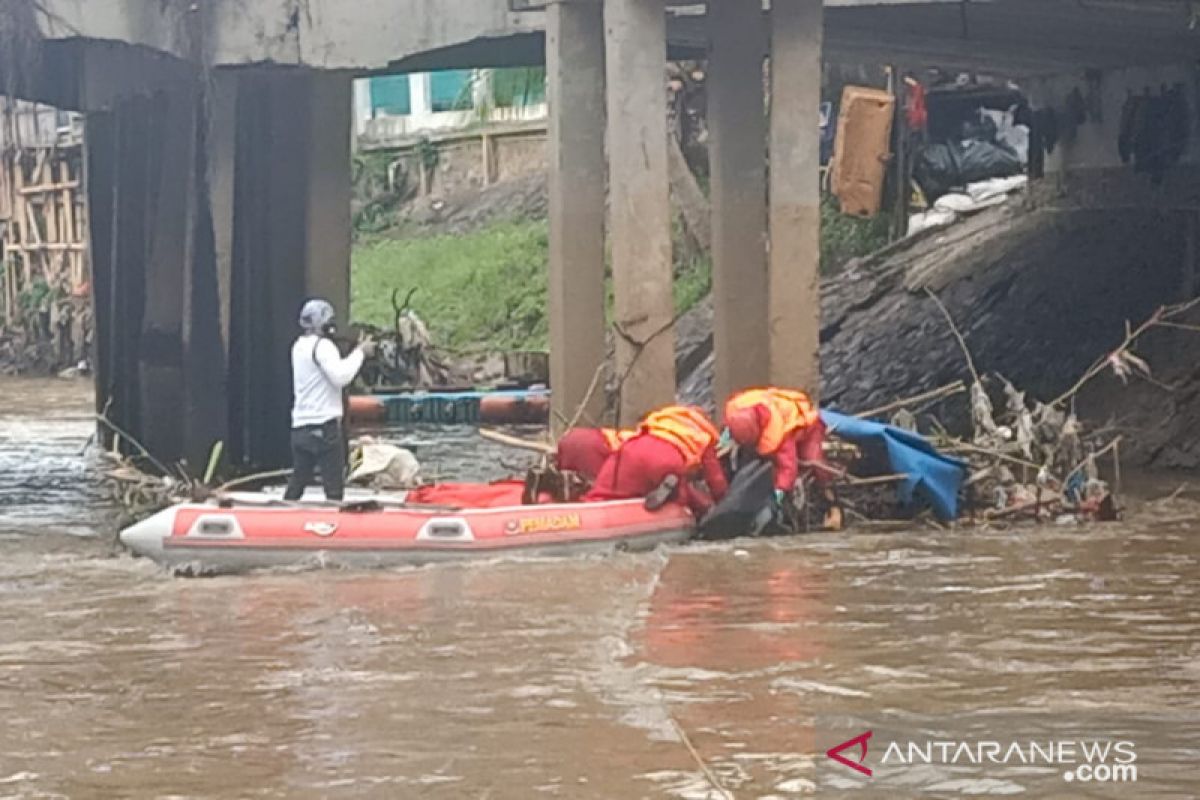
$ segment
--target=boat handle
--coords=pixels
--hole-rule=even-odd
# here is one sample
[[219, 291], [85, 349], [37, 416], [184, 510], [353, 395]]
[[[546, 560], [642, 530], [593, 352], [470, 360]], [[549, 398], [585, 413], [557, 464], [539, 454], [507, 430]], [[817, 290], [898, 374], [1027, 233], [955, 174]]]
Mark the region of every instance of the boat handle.
[[212, 536], [229, 535], [233, 529], [229, 520], [225, 519], [202, 519], [198, 526], [198, 534], [205, 536]]
[[431, 524], [428, 529], [430, 535], [439, 538], [464, 538], [467, 534], [465, 527], [461, 522], [440, 522]]
[[465, 519], [454, 517], [435, 517], [428, 520], [423, 524], [416, 537], [418, 541], [425, 540], [465, 542], [474, 541], [475, 537], [472, 529]]

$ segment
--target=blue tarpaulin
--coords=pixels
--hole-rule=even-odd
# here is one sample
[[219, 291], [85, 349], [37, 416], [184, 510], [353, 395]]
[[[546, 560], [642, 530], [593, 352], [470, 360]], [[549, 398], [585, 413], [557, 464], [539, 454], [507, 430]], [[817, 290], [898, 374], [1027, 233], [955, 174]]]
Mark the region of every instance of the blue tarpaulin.
[[967, 473], [967, 465], [960, 460], [941, 455], [925, 438], [913, 432], [887, 424], [844, 415], [833, 411], [821, 410], [821, 417], [829, 432], [862, 447], [864, 451], [886, 458], [893, 472], [909, 476], [898, 486], [899, 498], [907, 507], [917, 498], [928, 502], [935, 514], [944, 521], [957, 519], [959, 511], [958, 494]]

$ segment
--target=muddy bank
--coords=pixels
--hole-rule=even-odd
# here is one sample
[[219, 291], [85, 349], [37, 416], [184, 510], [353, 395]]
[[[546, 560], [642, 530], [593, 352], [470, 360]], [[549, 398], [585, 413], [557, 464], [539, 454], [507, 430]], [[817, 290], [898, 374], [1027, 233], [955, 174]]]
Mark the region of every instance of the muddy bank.
[[538, 173], [500, 182], [472, 191], [461, 191], [447, 195], [433, 195], [417, 198], [402, 206], [395, 214], [396, 229], [407, 235], [463, 235], [477, 231], [500, 222], [547, 219], [548, 213], [547, 177], [545, 173]]
[[[822, 399], [825, 404], [851, 410], [870, 408], [970, 376], [958, 346], [926, 289], [937, 293], [957, 321], [982, 373], [1001, 373], [1033, 395], [1049, 399], [1065, 391], [1101, 355], [1122, 342], [1126, 320], [1137, 324], [1161, 305], [1181, 301], [1184, 236], [1178, 218], [1157, 210], [1100, 211], [1067, 207], [1028, 208], [1018, 200], [896, 249], [851, 264], [844, 273], [822, 282]], [[1178, 467], [1200, 464], [1200, 371], [1189, 363], [1200, 334], [1186, 331], [1156, 331], [1139, 351], [1153, 364], [1156, 380], [1172, 389], [1142, 381], [1128, 387], [1105, 374], [1080, 399], [1080, 412], [1094, 421], [1126, 425], [1131, 435], [1128, 454], [1142, 463]], [[701, 333], [711, 329], [711, 306], [705, 303], [682, 321], [680, 363], [699, 365], [681, 372], [681, 396], [690, 401], [712, 405], [712, 342]], [[965, 422], [966, 400], [960, 397], [933, 410], [948, 423]]]

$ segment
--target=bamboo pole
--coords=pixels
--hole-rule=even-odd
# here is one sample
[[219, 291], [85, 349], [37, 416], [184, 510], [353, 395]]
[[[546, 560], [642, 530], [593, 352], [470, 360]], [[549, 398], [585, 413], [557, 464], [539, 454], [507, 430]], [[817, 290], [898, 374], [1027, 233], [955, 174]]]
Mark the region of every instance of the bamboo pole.
[[[27, 195], [33, 195], [51, 192], [66, 191], [72, 189], [79, 188], [79, 181], [66, 178], [62, 178], [59, 182], [55, 183], [34, 185], [23, 188], [21, 192]], [[62, 162], [65, 169], [66, 163]]]
[[48, 152], [45, 148], [38, 148], [36, 151], [34, 169], [30, 180], [31, 184], [37, 185], [44, 182], [43, 174], [46, 164]]
[[[76, 229], [74, 241], [81, 245], [81, 251], [78, 257], [80, 283], [90, 283], [90, 253], [88, 249], [88, 220], [85, 208], [82, 190], [74, 193]], [[82, 172], [82, 166], [77, 168], [77, 172]]]
[[[9, 222], [4, 229], [4, 239], [5, 251], [8, 252], [14, 240], [14, 225], [12, 221], [14, 206], [15, 187], [13, 186], [12, 159], [9, 155], [0, 155], [0, 184], [3, 190], [4, 211]], [[14, 320], [15, 298], [15, 285], [18, 254], [14, 252], [11, 256], [4, 259], [3, 271], [4, 281], [4, 304], [3, 309], [5, 324], [10, 326]]]
[[16, 305], [16, 284], [18, 267], [15, 258], [7, 258], [4, 263], [5, 277], [5, 301], [4, 316], [6, 325], [11, 325], [14, 320]]
[[[43, 188], [43, 192], [40, 196], [43, 220], [45, 225], [46, 237], [47, 244], [61, 244], [59, 236], [59, 223], [57, 207], [57, 193]], [[54, 285], [54, 276], [53, 261], [48, 255], [44, 260], [44, 267], [47, 283]]]
[[555, 453], [557, 448], [545, 443], [524, 439], [481, 427], [478, 431], [481, 437], [497, 443], [516, 448], [541, 453], [547, 455]]
[[60, 184], [62, 188], [60, 197], [62, 212], [62, 222], [63, 242], [73, 242], [74, 234], [73, 205], [73, 188], [70, 184], [70, 165], [64, 157], [60, 162]]
[[[28, 226], [26, 233], [28, 238], [35, 244], [40, 246], [46, 244], [42, 238], [33, 204], [28, 201], [25, 206]], [[37, 266], [41, 266], [42, 259], [32, 257], [27, 254], [26, 273], [26, 287], [32, 285], [34, 281], [33, 269], [35, 260], [39, 262]], [[42, 273], [45, 271], [43, 266]]]
[[21, 252], [39, 253], [44, 252], [75, 251], [83, 252], [86, 248], [86, 245], [79, 243], [44, 243], [32, 245], [17, 243], [8, 246], [14, 251]]
[[[20, 150], [12, 156], [14, 194], [12, 224], [13, 228], [11, 240], [15, 243], [26, 244], [29, 240], [27, 216], [26, 209], [27, 201], [21, 190], [25, 184], [24, 165]], [[21, 280], [14, 282], [15, 295], [18, 295], [31, 280], [31, 256], [27, 253], [19, 251], [21, 256]]]
[[[61, 199], [63, 212], [63, 242], [69, 245], [77, 244], [74, 210], [74, 197], [75, 191], [73, 187], [65, 186], [62, 191]], [[67, 274], [72, 293], [81, 282], [78, 273], [77, 265], [80, 257], [74, 249], [67, 251], [66, 257], [68, 265]], [[68, 158], [65, 154], [60, 163], [60, 184], [69, 184], [71, 180], [71, 166]]]
[[966, 385], [960, 380], [940, 388], [855, 414], [859, 418], [875, 417], [913, 405], [921, 404], [929, 401], [945, 399], [966, 391]]

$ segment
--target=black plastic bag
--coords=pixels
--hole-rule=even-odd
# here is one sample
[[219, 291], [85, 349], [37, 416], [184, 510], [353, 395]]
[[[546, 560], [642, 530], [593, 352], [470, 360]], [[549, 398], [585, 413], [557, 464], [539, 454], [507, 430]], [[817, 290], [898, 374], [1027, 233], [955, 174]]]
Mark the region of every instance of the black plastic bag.
[[1008, 177], [1023, 173], [1023, 167], [1017, 154], [1006, 147], [978, 140], [970, 140], [958, 149], [957, 156], [959, 171], [959, 183], [966, 184], [984, 180]]
[[1017, 154], [1007, 147], [975, 139], [963, 143], [931, 144], [923, 150], [914, 167], [914, 176], [928, 200], [932, 202], [956, 187], [964, 186], [969, 183], [1021, 174], [1024, 169]]
[[768, 460], [756, 460], [742, 466], [735, 473], [726, 496], [705, 516], [698, 527], [696, 538], [703, 540], [724, 540], [745, 536], [753, 536], [762, 532], [766, 523], [771, 522], [774, 497], [774, 467]]
[[918, 158], [914, 166], [914, 177], [930, 204], [939, 197], [947, 193], [951, 188], [959, 183], [959, 167], [956, 153], [952, 145], [937, 143], [926, 146]]

